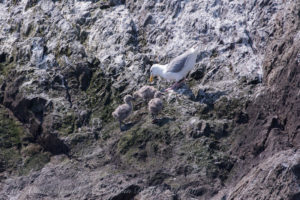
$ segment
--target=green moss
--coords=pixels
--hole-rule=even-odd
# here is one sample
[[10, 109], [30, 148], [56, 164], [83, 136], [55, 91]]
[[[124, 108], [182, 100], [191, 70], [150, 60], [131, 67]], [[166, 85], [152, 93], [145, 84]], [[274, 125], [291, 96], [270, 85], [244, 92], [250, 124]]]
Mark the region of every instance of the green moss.
[[24, 156], [32, 156], [41, 152], [42, 148], [40, 145], [36, 144], [30, 144], [26, 146], [27, 147], [22, 148], [21, 154]]
[[50, 160], [50, 154], [48, 153], [43, 152], [34, 155], [26, 159], [22, 168], [19, 168], [19, 175], [25, 175], [29, 173], [29, 172], [33, 170], [34, 171], [42, 169], [46, 163], [48, 163]]
[[0, 113], [0, 148], [4, 148], [17, 147], [21, 145], [21, 136], [22, 136], [24, 132], [20, 124], [9, 118], [8, 115], [6, 115], [2, 113]]
[[[213, 179], [218, 177], [222, 182], [226, 179], [229, 173], [233, 166], [234, 160], [229, 156], [228, 156], [226, 152], [222, 146], [219, 142], [211, 138], [204, 138], [197, 140], [193, 143], [189, 142], [181, 146], [181, 151], [185, 154], [184, 158], [186, 158], [186, 163], [192, 164], [196, 164], [201, 171], [204, 170], [206, 174], [206, 176]], [[216, 144], [219, 144], [218, 147], [216, 147]]]
[[49, 160], [49, 153], [41, 153], [36, 151], [32, 152], [27, 152], [31, 156], [24, 161], [21, 152], [26, 152], [21, 149], [25, 149], [27, 148], [22, 146], [24, 146], [24, 141], [22, 140], [27, 134], [23, 128], [20, 123], [9, 117], [8, 113], [4, 108], [0, 106], [0, 171], [6, 171], [12, 173], [20, 172], [18, 174], [23, 174], [28, 172], [33, 169], [33, 170], [37, 170], [42, 168]]
[[118, 144], [118, 150], [121, 154], [125, 154], [131, 147], [147, 142], [151, 136], [151, 132], [148, 130], [143, 128], [136, 127], [126, 133], [120, 140]]
[[105, 76], [100, 69], [94, 73], [90, 83], [90, 85], [86, 92], [89, 99], [88, 103], [89, 109], [93, 110], [94, 116], [101, 119], [104, 123], [106, 123], [112, 121], [112, 116], [111, 114], [113, 111], [117, 106], [117, 105], [121, 103], [119, 92], [112, 89], [112, 81], [109, 79], [105, 78]]
[[11, 62], [13, 63], [9, 63], [5, 62], [6, 63], [0, 63], [0, 74], [4, 76], [7, 76], [10, 71], [11, 70], [15, 68], [15, 63]]
[[233, 119], [238, 111], [240, 111], [243, 107], [243, 103], [241, 99], [229, 99], [225, 97], [223, 97], [215, 103], [213, 111], [216, 113], [214, 113], [216, 117], [216, 118], [221, 119], [219, 118]]
[[74, 113], [67, 113], [63, 118], [62, 122], [63, 123], [59, 124], [59, 128], [58, 126], [57, 129], [61, 134], [66, 135], [70, 134], [70, 133], [74, 132], [75, 126], [76, 117]]
[[104, 140], [108, 140], [111, 136], [109, 131], [105, 131], [107, 132], [103, 132], [101, 136], [102, 139]]
[[123, 135], [119, 141], [118, 146], [118, 150], [121, 154], [125, 154], [130, 148], [146, 145], [147, 142], [152, 141], [160, 143], [165, 145], [169, 145], [172, 141], [172, 137], [180, 137], [180, 133], [181, 133], [179, 129], [176, 125], [170, 126], [168, 124], [164, 126], [160, 127], [150, 122], [146, 122], [141, 126], [136, 126], [130, 129], [127, 133]]
[[18, 126], [13, 120], [9, 119], [7, 113], [2, 109], [4, 108], [0, 108], [0, 148], [1, 152], [0, 155], [0, 159], [3, 164], [3, 168], [8, 169], [16, 168], [17, 164], [20, 159], [20, 157], [18, 154], [17, 148], [20, 146], [20, 140], [22, 133], [21, 129]]
[[16, 148], [0, 148], [1, 149], [0, 156], [0, 163], [2, 163], [2, 167], [1, 165], [0, 168], [2, 168], [0, 171], [5, 171], [12, 172], [16, 170], [17, 170], [18, 166], [22, 163], [22, 159], [21, 156]]
[[19, 123], [10, 118], [8, 114], [4, 108], [0, 107], [0, 162], [1, 160], [3, 170], [5, 170], [12, 171], [17, 168], [18, 165], [21, 161], [21, 156], [19, 152], [19, 150], [21, 147], [21, 139], [24, 134], [24, 131]]

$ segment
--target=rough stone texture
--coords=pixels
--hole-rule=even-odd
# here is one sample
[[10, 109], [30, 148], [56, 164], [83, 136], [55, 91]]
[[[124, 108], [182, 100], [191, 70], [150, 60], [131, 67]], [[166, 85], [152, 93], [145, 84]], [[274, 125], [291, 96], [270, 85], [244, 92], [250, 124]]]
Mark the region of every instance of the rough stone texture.
[[[299, 179], [297, 170], [299, 166], [299, 162], [300, 158], [299, 151], [293, 150], [289, 150], [285, 151], [282, 151], [271, 156], [257, 166], [253, 169], [233, 188], [231, 193], [228, 195], [228, 199], [295, 199], [299, 198]], [[295, 193], [291, 192], [294, 191]]]
[[[196, 199], [299, 199], [300, 189], [299, 177], [300, 153], [299, 119], [300, 59], [300, 2], [293, 0], [270, 1], [266, 0], [244, 1], [220, 0], [209, 1], [201, 0], [190, 1], [180, 0], [67, 0], [1, 0], [0, 6], [0, 199]], [[164, 109], [159, 120], [154, 125], [144, 105], [134, 103], [134, 112], [126, 122], [125, 131], [121, 133], [111, 114], [126, 94], [131, 94], [148, 82], [150, 66], [155, 63], [165, 64], [192, 46], [198, 47], [197, 63], [188, 78], [185, 86], [175, 91], [164, 94]], [[162, 80], [156, 80], [154, 86], [160, 90], [169, 86]]]

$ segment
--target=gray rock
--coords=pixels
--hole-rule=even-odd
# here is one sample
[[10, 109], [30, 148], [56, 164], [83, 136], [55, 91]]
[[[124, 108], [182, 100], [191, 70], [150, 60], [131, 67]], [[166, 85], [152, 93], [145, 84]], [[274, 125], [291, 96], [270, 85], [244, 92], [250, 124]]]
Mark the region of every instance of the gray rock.
[[[4, 199], [192, 199], [253, 199], [257, 198], [274, 199], [299, 199], [298, 151], [292, 151], [299, 147], [299, 58], [299, 2], [291, 0], [279, 1], [258, 0], [253, 2], [224, 0], [208, 1], [192, 1], [170, 0], [159, 1], [113, 0], [106, 1], [92, 0], [60, 1], [54, 0], [2, 0], [0, 6], [0, 104], [8, 110], [0, 119], [0, 123], [5, 122], [0, 130], [12, 131], [11, 137], [7, 137], [0, 149], [0, 196]], [[175, 91], [165, 94], [163, 117], [159, 123], [151, 124], [145, 106], [138, 106], [128, 121], [125, 131], [121, 135], [111, 114], [125, 96], [148, 84], [150, 67], [157, 63], [165, 64], [195, 45], [199, 51], [195, 67], [190, 73], [184, 86]], [[21, 153], [33, 146], [41, 146], [38, 156], [26, 156]], [[154, 84], [161, 90], [167, 88], [170, 84], [158, 79]], [[51, 153], [51, 160], [45, 157], [47, 151]], [[28, 173], [19, 173], [20, 169], [27, 169]], [[14, 122], [5, 121], [6, 115]]]
[[[296, 183], [292, 181], [293, 177], [297, 177], [297, 169], [299, 158], [299, 152], [291, 151], [282, 151], [269, 158], [264, 162], [263, 162], [256, 167], [251, 170], [250, 173], [237, 184], [236, 187], [232, 188], [229, 193], [228, 198], [257, 198], [278, 198], [278, 196], [285, 198], [296, 199], [299, 193], [299, 189], [295, 189], [298, 187]], [[275, 194], [268, 189], [271, 184], [273, 188], [282, 187], [278, 190], [279, 192]], [[288, 196], [287, 195], [286, 190], [291, 190]], [[275, 178], [281, 181], [274, 183]], [[263, 173], [266, 169], [269, 173]], [[248, 181], [251, 180], [251, 182]]]

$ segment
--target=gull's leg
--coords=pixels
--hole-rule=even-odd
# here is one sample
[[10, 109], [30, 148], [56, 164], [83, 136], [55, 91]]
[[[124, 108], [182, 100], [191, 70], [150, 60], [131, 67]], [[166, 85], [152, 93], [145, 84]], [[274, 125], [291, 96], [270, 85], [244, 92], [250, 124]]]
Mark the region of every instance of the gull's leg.
[[175, 83], [170, 87], [164, 90], [166, 91], [166, 92], [170, 90], [173, 90], [177, 84], [177, 82]]
[[174, 89], [178, 87], [179, 83], [180, 82], [175, 82], [171, 87], [171, 89]]
[[177, 83], [184, 84], [186, 81], [186, 77], [182, 79]]
[[186, 77], [184, 78], [180, 81], [181, 84], [185, 84], [186, 82]]
[[185, 82], [185, 78], [179, 81], [174, 83], [171, 87], [166, 89], [165, 91], [177, 89]]
[[185, 82], [186, 78], [184, 78], [182, 79], [176, 83], [175, 83], [173, 87], [175, 87], [172, 89], [176, 89], [180, 88], [184, 83], [185, 85]]

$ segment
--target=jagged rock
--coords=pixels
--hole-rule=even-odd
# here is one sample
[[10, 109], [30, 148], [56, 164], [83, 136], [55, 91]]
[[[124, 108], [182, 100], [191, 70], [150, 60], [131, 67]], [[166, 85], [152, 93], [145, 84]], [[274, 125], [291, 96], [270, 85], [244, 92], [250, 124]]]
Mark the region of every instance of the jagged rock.
[[[252, 169], [247, 176], [240, 181], [234, 188], [230, 189], [230, 192], [227, 198], [229, 199], [248, 198], [246, 199], [261, 198], [271, 198], [296, 199], [299, 195], [299, 189], [297, 188], [299, 185], [299, 180], [295, 179], [297, 176], [297, 168], [300, 156], [299, 151], [289, 150], [287, 151], [282, 151], [270, 157], [260, 164]], [[270, 190], [269, 187], [271, 187], [275, 190]], [[276, 193], [273, 192], [276, 191]]]
[[[266, 0], [246, 1], [219, 0], [213, 1], [192, 1], [170, 0], [159, 1], [113, 0], [106, 1], [92, 0], [60, 1], [53, 0], [2, 0], [0, 4], [0, 104], [7, 109], [0, 118], [0, 196], [5, 199], [190, 199], [253, 199], [257, 198], [274, 199], [281, 197], [285, 199], [299, 199], [299, 162], [294, 160], [300, 153], [295, 150], [300, 146], [299, 123], [299, 40], [299, 2], [292, 0], [270, 1]], [[177, 90], [165, 93], [164, 109], [158, 123], [152, 124], [144, 105], [134, 105], [134, 111], [126, 122], [126, 129], [121, 135], [111, 113], [122, 101], [122, 97], [148, 84], [150, 66], [156, 63], [165, 64], [192, 46], [198, 49], [197, 63], [187, 78], [185, 85]], [[171, 85], [161, 80], [156, 80], [152, 86], [162, 91]]]
[[195, 124], [194, 122], [195, 125], [192, 129], [190, 133], [190, 136], [194, 138], [198, 138], [202, 136], [209, 136], [211, 132], [210, 126], [207, 122], [201, 121], [199, 121]]
[[130, 200], [134, 198], [140, 191], [141, 190], [140, 186], [136, 185], [130, 185], [118, 194], [113, 197], [109, 198], [111, 200]]
[[206, 191], [206, 189], [202, 187], [198, 188], [194, 188], [189, 190], [189, 194], [192, 196], [197, 197], [202, 196]]
[[164, 179], [165, 179], [171, 175], [162, 172], [158, 172], [156, 173], [152, 176], [150, 177], [148, 181], [148, 185], [150, 186], [161, 185], [159, 184], [163, 183]]
[[242, 112], [241, 112], [237, 114], [235, 121], [240, 124], [247, 123], [249, 121], [249, 117], [246, 113]]

